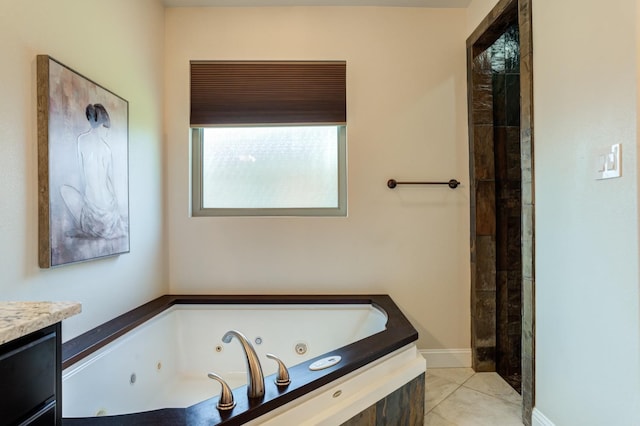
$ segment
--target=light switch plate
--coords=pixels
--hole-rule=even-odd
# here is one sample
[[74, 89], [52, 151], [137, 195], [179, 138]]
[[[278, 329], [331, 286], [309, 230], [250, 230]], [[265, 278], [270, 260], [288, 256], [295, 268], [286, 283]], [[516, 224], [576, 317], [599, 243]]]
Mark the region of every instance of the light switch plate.
[[596, 178], [597, 180], [621, 177], [621, 144], [613, 144], [607, 149], [596, 152], [595, 164]]

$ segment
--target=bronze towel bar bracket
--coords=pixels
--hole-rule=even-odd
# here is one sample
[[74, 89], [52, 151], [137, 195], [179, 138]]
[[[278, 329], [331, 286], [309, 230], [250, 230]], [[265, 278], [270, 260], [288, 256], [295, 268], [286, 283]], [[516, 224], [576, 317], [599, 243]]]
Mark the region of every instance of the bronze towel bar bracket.
[[388, 179], [387, 184], [388, 188], [393, 189], [398, 185], [448, 185], [452, 189], [456, 188], [462, 183], [453, 178], [447, 182], [433, 182], [427, 181], [401, 182], [394, 179]]

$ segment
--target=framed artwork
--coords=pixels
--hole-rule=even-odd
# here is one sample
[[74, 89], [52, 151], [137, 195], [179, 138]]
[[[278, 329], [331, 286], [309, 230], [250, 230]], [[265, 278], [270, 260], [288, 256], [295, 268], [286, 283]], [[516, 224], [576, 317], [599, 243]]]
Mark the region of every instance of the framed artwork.
[[37, 55], [37, 98], [39, 209], [39, 267], [47, 268], [116, 255], [129, 252], [128, 139], [128, 102], [115, 94], [46, 55]]

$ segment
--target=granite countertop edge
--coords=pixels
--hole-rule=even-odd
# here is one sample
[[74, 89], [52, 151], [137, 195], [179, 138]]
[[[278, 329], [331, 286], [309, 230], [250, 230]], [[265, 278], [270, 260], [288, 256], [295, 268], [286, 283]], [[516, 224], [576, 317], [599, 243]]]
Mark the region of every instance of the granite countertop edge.
[[40, 301], [36, 302], [14, 301], [0, 301], [0, 344], [6, 343], [66, 319], [81, 312], [81, 304], [77, 302], [58, 302]]

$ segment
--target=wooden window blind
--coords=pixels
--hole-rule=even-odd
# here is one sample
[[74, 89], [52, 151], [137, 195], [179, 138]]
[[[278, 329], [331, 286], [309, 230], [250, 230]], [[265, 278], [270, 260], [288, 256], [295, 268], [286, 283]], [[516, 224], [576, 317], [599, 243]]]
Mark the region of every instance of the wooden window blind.
[[276, 124], [346, 124], [346, 62], [340, 61], [191, 61], [191, 100], [190, 123], [192, 127], [203, 127], [219, 125]]

